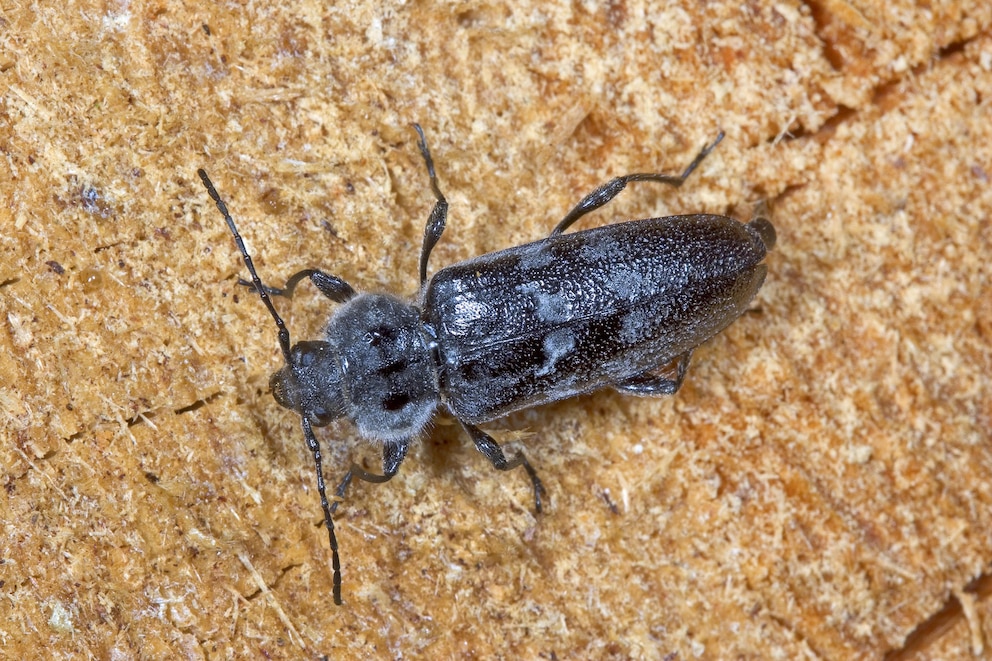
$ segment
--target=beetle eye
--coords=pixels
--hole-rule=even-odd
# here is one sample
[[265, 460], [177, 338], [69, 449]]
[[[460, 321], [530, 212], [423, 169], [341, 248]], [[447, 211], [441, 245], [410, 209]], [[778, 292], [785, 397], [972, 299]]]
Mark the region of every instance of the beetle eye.
[[270, 377], [270, 386], [274, 399], [283, 407], [293, 410], [299, 410], [299, 390], [292, 372], [289, 367], [283, 367]]

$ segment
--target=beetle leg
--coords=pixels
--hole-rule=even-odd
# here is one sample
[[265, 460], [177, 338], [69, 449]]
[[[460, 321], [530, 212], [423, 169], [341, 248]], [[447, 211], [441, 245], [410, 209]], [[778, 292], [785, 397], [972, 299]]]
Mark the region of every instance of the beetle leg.
[[507, 471], [520, 466], [524, 468], [532, 482], [535, 501], [535, 508], [538, 513], [542, 512], [542, 495], [547, 495], [544, 486], [536, 472], [523, 453], [518, 451], [517, 455], [512, 460], [508, 460], [499, 444], [489, 435], [475, 426], [459, 421], [463, 427], [471, 437], [477, 449], [485, 455], [496, 469], [502, 471]]
[[[383, 445], [383, 474], [370, 473], [354, 462], [337, 488], [335, 494], [338, 499], [343, 499], [346, 491], [355, 476], [366, 482], [380, 484], [388, 481], [395, 476], [408, 451], [410, 444], [407, 439], [399, 442], [387, 443]], [[340, 501], [336, 500], [331, 506], [330, 511], [334, 514]]]
[[307, 417], [303, 416], [304, 433], [315, 460], [318, 490], [325, 519], [325, 525], [328, 529], [332, 554], [333, 584], [333, 595], [335, 604], [341, 605], [341, 572], [337, 541], [331, 516], [336, 510], [347, 489], [354, 477], [370, 483], [384, 483], [391, 479], [397, 472], [409, 448], [409, 441], [385, 444], [383, 450], [383, 475], [369, 473], [354, 462], [334, 493], [338, 499], [329, 506], [326, 496], [321, 464], [320, 448]]
[[622, 192], [628, 183], [635, 181], [651, 181], [667, 184], [677, 188], [681, 186], [689, 176], [725, 136], [721, 130], [714, 142], [704, 147], [681, 175], [671, 175], [652, 173], [638, 173], [617, 177], [602, 185], [586, 196], [574, 207], [552, 231], [550, 236], [555, 236], [563, 232], [583, 216], [605, 205]]
[[420, 261], [420, 284], [422, 288], [427, 279], [427, 268], [430, 254], [440, 238], [445, 228], [448, 206], [448, 202], [440, 190], [431, 155], [427, 145], [424, 133], [419, 124], [413, 125], [419, 136], [418, 146], [424, 159], [429, 175], [431, 188], [436, 198], [436, 202], [425, 227], [424, 238]]
[[[278, 288], [263, 286], [268, 295], [292, 297], [297, 284], [308, 277], [321, 293], [334, 302], [342, 303], [354, 297], [357, 293], [347, 282], [340, 278], [326, 273], [317, 269], [303, 269], [289, 278], [284, 288]], [[253, 282], [243, 279], [239, 279], [239, 285], [253, 286]]]
[[626, 381], [612, 386], [618, 391], [630, 394], [646, 396], [673, 395], [681, 388], [692, 354], [692, 349], [678, 357], [676, 369], [676, 377], [672, 379], [666, 376], [655, 375], [649, 372], [634, 377]]

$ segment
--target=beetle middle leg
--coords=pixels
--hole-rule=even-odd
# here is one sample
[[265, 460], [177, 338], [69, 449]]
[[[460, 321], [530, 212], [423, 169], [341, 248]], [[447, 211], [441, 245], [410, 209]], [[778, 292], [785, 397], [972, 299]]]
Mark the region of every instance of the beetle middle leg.
[[666, 376], [649, 373], [645, 373], [613, 386], [617, 391], [635, 395], [649, 396], [674, 395], [682, 386], [692, 354], [692, 349], [678, 357], [676, 368], [676, 377], [673, 379]]
[[704, 147], [681, 175], [670, 175], [654, 173], [638, 173], [617, 177], [602, 185], [586, 196], [573, 208], [551, 232], [549, 236], [554, 236], [562, 233], [583, 216], [605, 205], [622, 192], [628, 183], [635, 181], [651, 181], [668, 184], [676, 188], [680, 187], [703, 160], [720, 142], [725, 135], [721, 130], [714, 142]]
[[425, 135], [420, 125], [415, 123], [414, 128], [419, 136], [418, 146], [424, 159], [429, 175], [431, 189], [435, 196], [436, 202], [425, 227], [424, 238], [420, 261], [420, 286], [423, 287], [427, 278], [427, 268], [430, 254], [442, 235], [445, 228], [448, 208], [448, 202], [440, 190], [431, 155], [426, 140]]
[[508, 471], [519, 466], [524, 468], [532, 482], [534, 492], [535, 508], [538, 513], [542, 513], [542, 495], [546, 495], [545, 489], [535, 470], [522, 452], [518, 451], [517, 455], [511, 460], [507, 459], [501, 447], [492, 437], [475, 426], [459, 421], [463, 427], [471, 437], [477, 449], [485, 455], [496, 469], [502, 471]]

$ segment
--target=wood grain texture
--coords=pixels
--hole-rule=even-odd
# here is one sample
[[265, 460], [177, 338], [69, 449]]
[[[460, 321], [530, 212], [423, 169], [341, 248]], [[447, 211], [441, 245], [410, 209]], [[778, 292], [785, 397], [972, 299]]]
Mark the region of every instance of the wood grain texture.
[[[974, 658], [992, 647], [992, 395], [992, 7], [986, 2], [643, 3], [425, 4], [85, 2], [0, 7], [0, 655], [12, 658], [482, 658], [487, 659]], [[549, 489], [551, 507], [535, 518], [525, 476], [497, 474], [452, 424], [441, 418], [388, 486], [355, 485], [337, 513], [347, 603], [333, 607], [327, 541], [298, 421], [267, 393], [269, 374], [280, 365], [275, 329], [259, 300], [235, 283], [244, 270], [230, 236], [194, 173], [205, 167], [237, 218], [263, 278], [275, 285], [302, 267], [321, 267], [364, 289], [415, 295], [420, 239], [433, 200], [411, 127], [423, 123], [451, 209], [448, 231], [433, 255], [432, 268], [545, 236], [580, 197], [612, 176], [637, 171], [679, 172], [721, 128], [728, 136], [680, 191], [637, 185], [581, 225], [677, 213], [729, 213], [745, 219], [758, 199], [769, 199], [779, 238], [756, 309], [696, 353], [684, 388], [675, 398], [654, 400], [603, 392], [512, 416], [488, 430], [503, 439], [520, 439]], [[329, 482], [355, 457], [375, 467], [378, 453], [344, 424], [321, 432]], [[304, 286], [293, 301], [276, 302], [298, 340], [316, 335], [328, 308], [320, 296]]]

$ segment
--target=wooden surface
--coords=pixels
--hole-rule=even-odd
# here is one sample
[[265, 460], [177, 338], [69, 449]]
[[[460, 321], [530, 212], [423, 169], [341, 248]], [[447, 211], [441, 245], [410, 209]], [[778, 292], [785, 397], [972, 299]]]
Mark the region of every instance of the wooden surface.
[[[812, 3], [560, 4], [348, 5], [303, 0], [293, 3], [9, 3], [0, 9], [0, 482], [0, 656], [8, 658], [478, 658], [482, 659], [977, 658], [992, 653], [992, 185], [992, 7], [987, 3]], [[389, 485], [353, 487], [337, 515], [346, 605], [331, 604], [330, 555], [298, 419], [272, 401], [267, 378], [281, 364], [273, 324], [255, 295], [235, 284], [245, 272], [229, 234], [194, 173], [206, 167], [240, 223], [262, 277], [274, 285], [302, 267], [320, 266], [361, 288], [415, 295], [420, 236], [433, 200], [410, 124], [425, 127], [452, 212], [432, 268], [544, 236], [582, 195], [610, 177], [632, 171], [679, 172], [721, 128], [728, 136], [680, 191], [637, 185], [582, 225], [683, 212], [729, 213], [746, 220], [754, 203], [767, 197], [780, 238], [754, 311], [696, 353], [685, 387], [674, 399], [642, 399], [604, 392], [513, 416], [488, 428], [501, 439], [521, 442], [549, 488], [550, 508], [535, 517], [525, 475], [497, 473], [442, 416]], [[352, 457], [376, 468], [378, 451], [343, 424], [322, 431], [329, 481], [335, 483]], [[277, 301], [296, 339], [316, 337], [330, 307], [307, 286], [292, 301]]]

